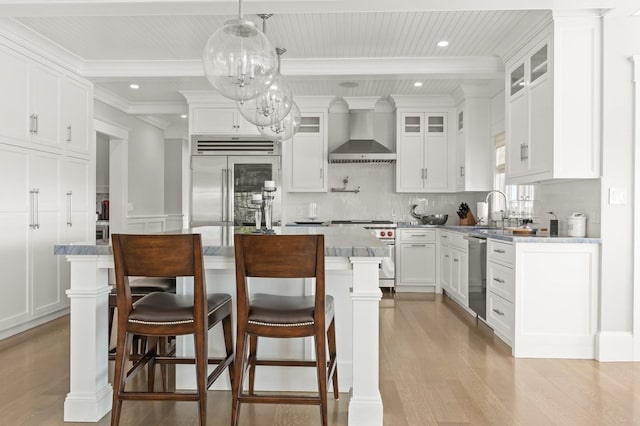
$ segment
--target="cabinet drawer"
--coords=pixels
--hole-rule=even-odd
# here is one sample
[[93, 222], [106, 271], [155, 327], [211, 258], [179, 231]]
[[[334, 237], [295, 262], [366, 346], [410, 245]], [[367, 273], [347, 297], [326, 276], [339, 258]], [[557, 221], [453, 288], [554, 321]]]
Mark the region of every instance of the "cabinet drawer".
[[402, 243], [408, 242], [409, 243], [413, 242], [420, 243], [435, 243], [436, 239], [436, 231], [433, 229], [403, 229], [399, 231], [398, 236], [398, 240]]
[[487, 290], [501, 296], [510, 302], [514, 302], [514, 288], [515, 290], [513, 269], [503, 265], [491, 261], [487, 263], [487, 274], [486, 276]]
[[487, 322], [502, 339], [506, 340], [509, 345], [513, 345], [514, 315], [512, 303], [492, 292], [488, 291], [487, 294]]
[[514, 257], [514, 249], [513, 244], [508, 243], [489, 239], [487, 241], [487, 259], [493, 261], [509, 266], [513, 265]]
[[464, 251], [468, 249], [468, 238], [466, 234], [458, 232], [446, 231], [440, 231], [440, 244], [442, 244], [453, 247], [458, 248]]

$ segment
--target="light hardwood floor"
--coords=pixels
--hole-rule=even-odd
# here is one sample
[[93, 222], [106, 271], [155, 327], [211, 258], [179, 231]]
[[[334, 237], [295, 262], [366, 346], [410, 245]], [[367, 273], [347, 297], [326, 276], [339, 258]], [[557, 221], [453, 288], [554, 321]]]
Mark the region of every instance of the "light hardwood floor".
[[[510, 425], [514, 424], [531, 425], [640, 425], [640, 363], [601, 363], [585, 360], [554, 360], [512, 359], [508, 347], [449, 300], [444, 300], [439, 296], [414, 297], [398, 295], [394, 303], [384, 303], [380, 310], [381, 331], [380, 374], [381, 391], [384, 403], [384, 424], [396, 426], [411, 425]], [[63, 402], [68, 389], [69, 325], [66, 317], [0, 342], [0, 425], [63, 425]], [[125, 402], [121, 425], [196, 425], [196, 405], [188, 402]], [[241, 425], [319, 425], [318, 407], [255, 405], [242, 406]], [[228, 425], [230, 420], [230, 393], [211, 391], [208, 402], [208, 426]], [[343, 394], [339, 401], [329, 400], [330, 425], [347, 425], [348, 394]], [[97, 424], [109, 425], [108, 415]]]

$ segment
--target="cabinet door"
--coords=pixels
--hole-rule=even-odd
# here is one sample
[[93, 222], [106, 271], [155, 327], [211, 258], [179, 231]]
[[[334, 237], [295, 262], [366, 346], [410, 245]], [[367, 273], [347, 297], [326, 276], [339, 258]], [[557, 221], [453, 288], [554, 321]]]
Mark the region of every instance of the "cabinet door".
[[289, 145], [290, 159], [290, 182], [289, 192], [327, 192], [327, 178], [326, 173], [328, 162], [328, 150], [326, 137], [324, 137], [322, 116], [307, 116], [302, 118], [302, 123], [299, 131], [290, 142], [284, 142]]
[[435, 244], [399, 244], [400, 256], [400, 263], [399, 267], [400, 279], [400, 284], [407, 285], [415, 284], [420, 285], [428, 285], [435, 284], [436, 278]]
[[7, 141], [14, 143], [18, 140], [23, 141], [29, 138], [28, 128], [27, 85], [28, 68], [27, 61], [20, 56], [0, 47], [0, 135], [9, 138], [13, 139], [13, 141]]
[[53, 254], [52, 246], [59, 241], [60, 217], [60, 161], [56, 156], [31, 152], [29, 164], [29, 187], [37, 190], [32, 199], [37, 227], [30, 231], [30, 266], [33, 312], [36, 316], [54, 311], [60, 308], [63, 302], [59, 278], [58, 257]]
[[59, 111], [60, 107], [59, 98], [59, 93], [60, 79], [59, 75], [35, 63], [30, 63], [29, 68], [29, 114], [31, 117], [31, 136], [33, 142], [49, 146], [59, 146]]
[[456, 142], [456, 169], [455, 173], [456, 177], [456, 188], [459, 190], [464, 190], [465, 186], [465, 158], [466, 154], [465, 147], [465, 133], [464, 129], [458, 131]]
[[509, 103], [509, 114], [508, 131], [506, 144], [507, 160], [507, 178], [521, 176], [528, 173], [529, 165], [528, 159], [529, 141], [528, 98], [523, 94], [512, 99]]
[[446, 291], [450, 293], [453, 291], [451, 281], [451, 267], [452, 263], [451, 250], [448, 246], [441, 246], [440, 251], [440, 283], [442, 288]]
[[245, 119], [240, 113], [236, 111], [236, 130], [238, 134], [245, 135], [254, 135], [256, 136], [261, 134], [256, 126]]
[[203, 107], [201, 108], [193, 108], [191, 116], [191, 133], [196, 134], [237, 134], [236, 121], [237, 110], [232, 108], [209, 108]]
[[[30, 292], [28, 286], [29, 273], [28, 250], [30, 211], [28, 177], [28, 152], [0, 145], [0, 202], [0, 232], [2, 236], [0, 240], [0, 266], [3, 276], [0, 286], [2, 293], [0, 300], [0, 330], [7, 328], [27, 320], [29, 315], [29, 298]], [[0, 66], [0, 74], [4, 70]]]
[[427, 115], [426, 120], [427, 124], [426, 129], [425, 143], [424, 178], [424, 188], [427, 190], [446, 190], [448, 186], [448, 141], [446, 129], [447, 127], [447, 118], [445, 114], [440, 114], [436, 115]]
[[[88, 160], [70, 159], [64, 159], [62, 168], [61, 194], [63, 198], [61, 202], [64, 214], [60, 216], [62, 233], [61, 240], [65, 243], [69, 243], [93, 240], [91, 233], [93, 229], [91, 218], [95, 218], [90, 207], [95, 204], [89, 193], [89, 165]], [[69, 287], [70, 281], [70, 264], [63, 256], [59, 256], [59, 262], [61, 299], [63, 304], [67, 304], [68, 300], [64, 293]]]
[[451, 252], [452, 259], [451, 272], [451, 284], [454, 295], [463, 306], [468, 306], [468, 253], [454, 249]]
[[546, 172], [551, 173], [553, 170], [553, 146], [554, 142], [553, 135], [554, 128], [553, 117], [553, 86], [551, 80], [545, 76], [541, 76], [529, 89], [529, 98], [530, 142], [528, 152], [528, 157], [530, 173], [542, 173]]
[[61, 102], [60, 139], [68, 150], [78, 153], [84, 154], [88, 154], [89, 150], [89, 130], [88, 128], [89, 116], [90, 89], [86, 86], [68, 78], [61, 79]]

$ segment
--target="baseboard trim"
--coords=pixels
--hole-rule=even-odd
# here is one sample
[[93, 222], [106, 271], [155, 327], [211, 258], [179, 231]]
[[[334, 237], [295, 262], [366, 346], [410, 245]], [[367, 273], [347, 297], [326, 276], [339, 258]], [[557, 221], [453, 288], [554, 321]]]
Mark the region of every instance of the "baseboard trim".
[[611, 332], [601, 331], [596, 334], [596, 359], [601, 362], [634, 361], [634, 345], [633, 334], [630, 332]]

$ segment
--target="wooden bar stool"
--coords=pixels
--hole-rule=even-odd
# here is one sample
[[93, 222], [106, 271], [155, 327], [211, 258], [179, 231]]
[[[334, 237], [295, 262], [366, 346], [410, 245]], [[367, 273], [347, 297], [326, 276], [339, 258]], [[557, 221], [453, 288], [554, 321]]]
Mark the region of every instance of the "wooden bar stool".
[[[320, 406], [322, 425], [327, 426], [327, 381], [333, 380], [334, 398], [338, 398], [338, 385], [333, 297], [325, 294], [324, 235], [253, 235], [235, 234], [237, 326], [235, 364], [235, 375], [232, 385], [232, 426], [238, 426], [240, 403], [311, 404]], [[288, 366], [292, 367], [309, 366], [317, 367], [318, 396], [283, 394], [255, 394], [254, 389], [256, 366]], [[259, 337], [280, 338], [293, 338], [313, 336], [315, 341], [316, 361], [300, 360], [275, 360], [257, 359], [257, 343]], [[267, 288], [249, 295], [247, 278], [270, 278], [285, 279], [298, 278], [292, 282], [299, 283], [301, 278], [315, 278], [315, 296], [284, 296], [269, 294]], [[243, 380], [247, 367], [249, 371], [249, 393], [243, 392]], [[251, 284], [253, 289], [263, 284], [252, 280]], [[327, 343], [329, 351], [329, 359], [327, 364]]]
[[[118, 310], [116, 355], [113, 386], [114, 390], [111, 425], [118, 425], [123, 400], [147, 400], [198, 401], [200, 425], [206, 425], [206, 406], [207, 390], [228, 366], [231, 381], [233, 381], [232, 299], [228, 294], [207, 294], [204, 274], [201, 238], [199, 234], [178, 234], [134, 235], [112, 234], [116, 279], [117, 306]], [[166, 364], [196, 364], [197, 392], [155, 392], [153, 380], [155, 363]], [[179, 295], [166, 292], [153, 292], [133, 303], [129, 277], [193, 277], [193, 295]], [[194, 335], [195, 345], [195, 356], [190, 358], [179, 358], [158, 352], [157, 340], [165, 336]], [[226, 350], [226, 356], [222, 359], [209, 359], [208, 354], [208, 330], [220, 322], [222, 323]], [[148, 391], [125, 391], [126, 379], [135, 371], [148, 363]], [[150, 341], [145, 354], [127, 371], [126, 367], [131, 353], [133, 335], [147, 336]], [[207, 376], [207, 364], [218, 364], [212, 373]]]

